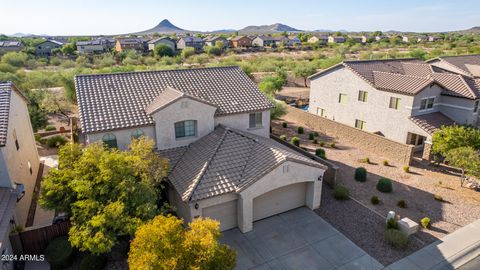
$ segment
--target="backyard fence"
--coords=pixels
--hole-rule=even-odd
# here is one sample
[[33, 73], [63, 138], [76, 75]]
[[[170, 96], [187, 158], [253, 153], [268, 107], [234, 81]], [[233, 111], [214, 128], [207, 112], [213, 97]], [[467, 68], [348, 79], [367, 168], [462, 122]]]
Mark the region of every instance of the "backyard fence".
[[17, 234], [11, 235], [10, 238], [12, 245], [16, 254], [43, 254], [46, 248], [51, 241], [55, 238], [61, 236], [67, 236], [71, 225], [67, 222], [63, 222], [55, 224], [46, 227], [36, 228], [28, 228], [24, 231]]

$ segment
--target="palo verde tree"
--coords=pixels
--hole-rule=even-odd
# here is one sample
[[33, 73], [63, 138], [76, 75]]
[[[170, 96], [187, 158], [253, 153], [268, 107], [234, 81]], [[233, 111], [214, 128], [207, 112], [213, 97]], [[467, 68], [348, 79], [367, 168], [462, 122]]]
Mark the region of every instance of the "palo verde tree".
[[473, 127], [463, 126], [446, 126], [437, 131], [433, 134], [432, 141], [432, 153], [441, 155], [445, 157], [450, 150], [461, 147], [471, 147], [475, 150], [480, 150], [480, 130]]
[[480, 154], [471, 147], [460, 147], [449, 150], [446, 154], [445, 158], [449, 165], [460, 168], [462, 173], [461, 178], [461, 187], [465, 179], [465, 174], [475, 177], [480, 177]]
[[176, 270], [191, 269], [210, 269], [214, 270], [219, 269], [234, 269], [236, 264], [236, 256], [235, 251], [225, 245], [219, 243], [218, 239], [221, 235], [218, 221], [210, 219], [196, 219], [189, 224], [187, 229], [183, 227], [183, 221], [173, 216], [167, 216], [159, 215], [149, 222], [139, 227], [135, 233], [135, 237], [131, 244], [128, 259], [129, 268], [133, 270], [142, 269]]
[[78, 144], [67, 144], [59, 150], [59, 168], [51, 170], [43, 182], [40, 199], [40, 205], [47, 209], [66, 213], [70, 216], [71, 228], [69, 232], [69, 240], [73, 246], [83, 251], [99, 254], [108, 252], [117, 242], [119, 236], [133, 235], [137, 227], [159, 214], [158, 199], [162, 182], [168, 170], [168, 161], [154, 154], [154, 141], [143, 137], [138, 140], [134, 140], [130, 146], [130, 151], [121, 151], [114, 149], [110, 149], [99, 143], [92, 144], [83, 149]]
[[297, 65], [293, 71], [295, 77], [299, 78], [303, 78], [304, 82], [304, 86], [307, 87], [307, 78], [311, 75], [312, 75], [316, 72], [316, 68], [313, 65], [309, 64], [300, 64], [302, 65]]

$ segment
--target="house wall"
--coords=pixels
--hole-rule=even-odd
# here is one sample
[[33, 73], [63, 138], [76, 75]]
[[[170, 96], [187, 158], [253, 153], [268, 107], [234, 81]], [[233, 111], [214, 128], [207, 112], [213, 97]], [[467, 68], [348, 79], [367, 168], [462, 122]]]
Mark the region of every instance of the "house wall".
[[[26, 102], [15, 90], [11, 95], [9, 117], [9, 121], [7, 135], [7, 142], [5, 146], [1, 148], [1, 153], [4, 164], [0, 168], [7, 168], [10, 182], [10, 187], [14, 187], [14, 183], [20, 183], [24, 185], [25, 189], [25, 195], [17, 204], [15, 214], [15, 219], [18, 224], [25, 225], [36, 181], [39, 165], [39, 159], [35, 141]], [[15, 135], [18, 141], [19, 149], [16, 149], [15, 140]], [[4, 179], [1, 184], [8, 184]], [[29, 163], [31, 167], [31, 172], [30, 174]]]
[[235, 114], [215, 117], [215, 126], [219, 124], [229, 127], [244, 131], [268, 138], [270, 133], [270, 110], [266, 110], [262, 112], [262, 122], [263, 126], [260, 128], [249, 128], [249, 113]]
[[23, 46], [12, 46], [4, 47], [0, 47], [0, 54], [3, 54], [9, 52], [20, 52], [23, 48], [25, 46], [21, 45]]
[[100, 44], [98, 45], [85, 45], [77, 46], [77, 49], [80, 54], [87, 54], [96, 53], [100, 53], [104, 51], [104, 46]]
[[148, 49], [152, 51], [153, 51], [156, 46], [160, 44], [164, 44], [171, 48], [174, 52], [176, 49], [176, 43], [173, 41], [166, 39], [162, 39], [153, 44], [148, 44]]
[[51, 55], [51, 51], [56, 48], [61, 48], [62, 46], [58, 44], [52, 42], [46, 41], [48, 42], [44, 42], [36, 46], [36, 48], [35, 52], [37, 56], [49, 56]]
[[132, 140], [132, 134], [135, 130], [139, 129], [143, 131], [146, 137], [150, 138], [156, 141], [155, 128], [152, 124], [149, 126], [137, 127], [131, 128], [121, 129], [103, 132], [90, 133], [86, 134], [86, 140], [88, 144], [99, 141], [101, 142], [104, 135], [110, 133], [116, 136], [118, 149], [123, 150], [127, 150]]
[[190, 206], [188, 203], [182, 201], [181, 197], [178, 193], [174, 188], [170, 186], [168, 190], [169, 200], [170, 204], [176, 207], [176, 212], [179, 218], [182, 218], [185, 223], [188, 223], [192, 221]]
[[442, 95], [440, 98], [439, 110], [457, 123], [460, 124], [478, 125], [478, 118], [480, 110], [475, 113], [473, 112], [475, 100], [454, 97]]

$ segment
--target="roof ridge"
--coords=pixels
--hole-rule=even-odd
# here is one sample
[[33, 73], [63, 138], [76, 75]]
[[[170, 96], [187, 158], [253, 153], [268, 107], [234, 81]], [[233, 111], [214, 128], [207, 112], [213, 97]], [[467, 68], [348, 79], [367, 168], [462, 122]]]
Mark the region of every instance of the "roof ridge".
[[470, 86], [466, 81], [464, 77], [465, 76], [463, 76], [459, 74], [458, 75], [463, 83], [464, 85], [473, 96], [474, 99], [476, 96], [475, 92], [473, 90]]
[[376, 62], [385, 62], [392, 61], [397, 62], [406, 61], [421, 60], [417, 58], [392, 58], [390, 59], [375, 59], [357, 60], [344, 60], [343, 63], [359, 63]]
[[374, 71], [376, 70], [372, 71], [375, 75], [375, 73], [379, 73], [395, 75], [407, 77], [422, 79], [428, 79], [433, 80], [431, 76], [424, 77], [413, 75], [407, 74], [403, 74], [390, 72], [380, 71]]

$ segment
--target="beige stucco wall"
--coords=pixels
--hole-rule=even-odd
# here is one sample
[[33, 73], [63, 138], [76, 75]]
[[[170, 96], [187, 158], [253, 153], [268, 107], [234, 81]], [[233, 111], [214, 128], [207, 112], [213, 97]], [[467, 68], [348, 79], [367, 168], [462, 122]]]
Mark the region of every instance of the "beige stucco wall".
[[249, 113], [235, 114], [215, 117], [215, 125], [221, 124], [230, 127], [240, 130], [245, 131], [261, 136], [265, 137], [269, 137], [270, 129], [270, 110], [262, 111], [262, 128], [249, 128]]
[[144, 126], [142, 127], [137, 127], [133, 128], [121, 129], [105, 132], [90, 133], [86, 135], [87, 144], [92, 143], [98, 141], [102, 141], [103, 136], [110, 133], [116, 136], [118, 149], [123, 150], [127, 150], [132, 140], [132, 134], [135, 130], [139, 129], [143, 131], [146, 137], [150, 138], [155, 139], [155, 130], [154, 126]]
[[475, 113], [473, 112], [474, 106], [475, 101], [473, 100], [463, 98], [459, 98], [448, 96], [441, 96], [440, 99], [439, 110], [446, 115], [459, 124], [467, 124], [476, 126], [478, 123], [479, 112], [480, 110]]
[[[0, 183], [5, 186], [14, 187], [14, 183], [20, 183], [24, 185], [25, 189], [25, 195], [17, 204], [15, 214], [16, 223], [24, 226], [26, 222], [29, 209], [31, 202], [34, 189], [39, 166], [39, 159], [33, 132], [29, 118], [29, 114], [25, 100], [19, 96], [17, 92], [13, 91], [11, 95], [8, 130], [7, 135], [7, 142], [5, 146], [1, 148], [2, 159], [0, 161], [5, 163], [0, 165], [0, 169], [6, 170], [6, 172], [2, 172], [2, 178], [8, 174], [9, 183], [4, 180]], [[19, 145], [19, 150], [16, 150], [14, 134], [15, 132]], [[33, 173], [30, 173], [29, 166], [29, 162]]]

